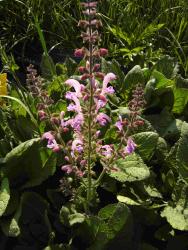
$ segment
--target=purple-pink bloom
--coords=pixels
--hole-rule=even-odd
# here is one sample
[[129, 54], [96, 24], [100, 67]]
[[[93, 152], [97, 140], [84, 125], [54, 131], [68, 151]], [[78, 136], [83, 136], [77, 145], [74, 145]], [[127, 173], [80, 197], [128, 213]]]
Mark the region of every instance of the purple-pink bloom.
[[105, 126], [107, 123], [111, 121], [110, 117], [107, 115], [103, 113], [99, 113], [96, 118], [96, 120], [101, 126]]
[[61, 170], [65, 171], [67, 174], [70, 174], [73, 170], [71, 165], [65, 165], [61, 167]]
[[75, 152], [82, 153], [83, 151], [83, 141], [80, 139], [75, 139], [74, 141], [73, 139], [71, 150], [72, 148], [73, 156]]
[[115, 125], [118, 129], [120, 131], [122, 131], [123, 127], [123, 123], [122, 118], [123, 117], [119, 116], [119, 121], [116, 122]]
[[116, 75], [112, 73], [107, 73], [109, 74], [106, 74], [103, 80], [103, 83], [101, 95], [103, 95], [107, 94], [111, 92], [114, 92], [113, 88], [111, 86], [110, 90], [108, 86], [107, 88], [108, 83], [111, 81], [116, 79]]
[[105, 145], [101, 147], [102, 151], [102, 155], [106, 156], [106, 158], [110, 158], [112, 156], [113, 150], [111, 146], [109, 145]]
[[127, 145], [124, 150], [125, 155], [126, 154], [130, 154], [134, 152], [137, 145], [135, 144], [133, 140], [129, 137], [127, 141]]
[[68, 111], [76, 111], [77, 109], [76, 105], [75, 105], [72, 103], [68, 105], [67, 108]]
[[83, 115], [84, 114], [80, 113], [79, 114], [74, 117], [74, 118], [69, 120], [69, 123], [74, 130], [79, 131], [81, 130], [81, 126], [83, 125], [84, 119]]
[[48, 142], [47, 147], [51, 149], [55, 152], [57, 152], [61, 149], [60, 148], [55, 139], [51, 140], [48, 140]]
[[50, 132], [45, 132], [42, 136], [42, 140], [45, 139], [49, 140], [50, 141], [51, 141], [55, 139], [54, 135]]
[[81, 96], [82, 98], [82, 93], [80, 93], [84, 90], [85, 86], [79, 83], [77, 80], [73, 79], [68, 79], [65, 83], [74, 88], [75, 90], [76, 97], [80, 98]]
[[67, 92], [65, 96], [67, 98], [65, 99], [73, 100], [75, 104], [74, 109], [74, 111], [78, 112], [76, 113], [81, 113], [82, 111], [81, 107], [80, 102], [75, 93], [76, 92]]

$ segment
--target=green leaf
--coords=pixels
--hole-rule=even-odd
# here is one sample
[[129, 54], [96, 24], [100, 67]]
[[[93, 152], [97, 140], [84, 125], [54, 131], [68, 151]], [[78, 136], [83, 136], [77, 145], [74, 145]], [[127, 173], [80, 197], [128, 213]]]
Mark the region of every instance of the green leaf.
[[147, 39], [147, 38], [152, 36], [153, 35], [158, 31], [165, 25], [163, 24], [158, 24], [152, 23], [148, 25], [140, 35], [138, 38], [138, 40], [143, 40]]
[[155, 84], [156, 89], [171, 87], [174, 85], [174, 81], [167, 78], [160, 72], [159, 72], [156, 70], [155, 69], [152, 73], [151, 77], [155, 79], [155, 82], [156, 86]]
[[167, 129], [172, 123], [175, 119], [172, 113], [166, 108], [165, 108], [159, 113], [161, 114], [155, 114], [146, 116], [146, 118], [152, 125], [154, 127], [161, 137], [163, 137], [165, 132]]
[[119, 90], [120, 87], [118, 86], [122, 86], [124, 79], [125, 76], [123, 72], [119, 63], [114, 59], [113, 59], [110, 65], [110, 71], [114, 73], [115, 74], [117, 78], [116, 81], [115, 81], [118, 87]]
[[166, 139], [164, 139], [161, 137], [159, 137], [157, 143], [157, 145], [155, 151], [155, 155], [157, 158], [159, 162], [163, 162], [167, 156], [168, 152], [168, 146], [165, 140]]
[[7, 178], [4, 178], [1, 183], [0, 192], [0, 215], [1, 217], [4, 213], [8, 205], [10, 197], [10, 195], [9, 182]]
[[175, 204], [166, 206], [162, 212], [161, 211], [161, 216], [166, 218], [170, 225], [175, 229], [182, 230], [182, 231], [187, 230], [188, 230], [188, 206], [187, 202], [188, 198], [188, 187], [183, 184], [177, 186], [177, 191], [175, 188], [175, 192], [173, 195], [174, 203]]
[[42, 71], [42, 75], [45, 79], [52, 80], [53, 76], [57, 75], [56, 74], [56, 70], [55, 65], [52, 58], [47, 54], [43, 54], [42, 57], [41, 63], [40, 66]]
[[[170, 206], [168, 206], [162, 211], [161, 215], [162, 217], [166, 217], [167, 221], [170, 223], [173, 228], [180, 230], [188, 230], [188, 226], [187, 215], [186, 213], [186, 218], [183, 211], [181, 211], [181, 207], [178, 207], [174, 208]], [[186, 212], [187, 214], [188, 210], [188, 208]]]
[[174, 140], [178, 140], [180, 135], [183, 122], [183, 121], [178, 119], [174, 119], [164, 131], [163, 135], [166, 139], [170, 138], [171, 139], [173, 138]]
[[65, 61], [65, 64], [67, 69], [67, 73], [68, 77], [72, 76], [75, 72], [77, 67], [77, 63], [71, 58], [69, 57], [67, 57]]
[[157, 145], [158, 139], [158, 134], [153, 132], [143, 132], [133, 135], [132, 137], [134, 141], [137, 145], [137, 149], [136, 150], [140, 156], [141, 156], [143, 160], [147, 160], [151, 159], [152, 156]]
[[7, 176], [10, 182], [14, 185], [18, 184], [24, 187], [30, 187], [38, 185], [45, 180], [51, 175], [55, 172], [56, 160], [56, 155], [52, 151], [41, 145], [40, 138], [35, 138], [37, 139], [32, 139], [22, 143], [15, 148], [10, 151], [6, 156], [4, 160], [5, 167], [2, 170], [5, 176]]
[[138, 65], [137, 65], [133, 67], [127, 74], [124, 79], [124, 84], [123, 89], [127, 89], [126, 90], [132, 87], [135, 87], [135, 85], [141, 83], [139, 84], [143, 84], [145, 81], [143, 72], [140, 66]]
[[8, 220], [4, 219], [1, 223], [1, 227], [4, 233], [8, 236], [13, 237], [17, 237], [20, 233], [24, 231], [24, 233], [29, 235], [31, 229], [32, 235], [35, 237], [31, 240], [36, 240], [36, 237], [41, 237], [41, 238], [45, 236], [44, 233], [48, 235], [49, 237], [50, 229], [48, 223], [46, 223], [46, 216], [47, 218], [46, 210], [47, 212], [49, 206], [47, 201], [46, 201], [39, 195], [33, 192], [24, 192], [21, 197], [19, 206], [16, 211], [16, 212], [12, 218]]
[[183, 112], [184, 108], [188, 102], [188, 79], [185, 79], [180, 76], [177, 76], [175, 86], [173, 90], [174, 94], [174, 101], [173, 112], [179, 114]]
[[68, 218], [70, 226], [74, 226], [72, 225], [77, 224], [79, 223], [79, 224], [84, 222], [85, 220], [85, 216], [83, 214], [79, 213], [76, 213], [69, 215]]
[[184, 122], [183, 122], [181, 131], [181, 135], [178, 146], [176, 155], [177, 167], [182, 178], [188, 183], [188, 123]]
[[129, 216], [130, 216], [130, 211], [128, 207], [124, 204], [123, 203], [120, 203], [116, 204], [112, 204], [108, 205], [100, 210], [98, 214], [99, 218], [100, 218], [106, 223], [101, 228], [101, 232], [104, 232], [106, 235], [108, 239], [113, 239], [117, 234], [125, 225]]
[[120, 170], [109, 173], [110, 176], [121, 182], [126, 182], [126, 181], [130, 182], [143, 180], [148, 178], [150, 174], [150, 172], [148, 168], [144, 163], [140, 156], [139, 156], [134, 153], [125, 157], [125, 159], [120, 159], [115, 162], [114, 167], [119, 169]]
[[174, 60], [175, 59], [167, 55], [164, 56], [158, 60], [154, 67], [155, 71], [156, 69], [157, 71], [162, 73], [165, 77], [169, 79], [173, 78], [177, 75], [179, 68], [178, 64], [176, 64], [178, 63]]
[[123, 196], [121, 195], [117, 195], [117, 200], [120, 202], [124, 203], [128, 205], [135, 206], [137, 206], [141, 205], [141, 204], [128, 197]]

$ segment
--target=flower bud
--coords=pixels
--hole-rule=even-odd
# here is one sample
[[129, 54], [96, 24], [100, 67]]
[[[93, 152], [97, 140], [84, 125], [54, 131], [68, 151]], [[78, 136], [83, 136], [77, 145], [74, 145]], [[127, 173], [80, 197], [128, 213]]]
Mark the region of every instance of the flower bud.
[[51, 117], [50, 121], [51, 121], [52, 124], [59, 125], [60, 122], [58, 118], [56, 117]]
[[84, 49], [82, 48], [80, 49], [76, 49], [74, 53], [74, 56], [77, 57], [84, 57], [85, 53], [84, 54]]
[[100, 68], [100, 64], [95, 64], [93, 68], [93, 72], [95, 72], [99, 70]]
[[87, 72], [86, 67], [80, 66], [79, 68], [78, 66], [78, 70], [80, 73], [84, 73]]
[[88, 74], [84, 74], [81, 76], [81, 80], [85, 80], [89, 78], [91, 76]]
[[47, 117], [46, 112], [42, 110], [39, 110], [38, 113], [39, 119], [42, 120], [46, 119]]
[[106, 56], [108, 54], [108, 50], [104, 48], [100, 48], [99, 51], [100, 56]]

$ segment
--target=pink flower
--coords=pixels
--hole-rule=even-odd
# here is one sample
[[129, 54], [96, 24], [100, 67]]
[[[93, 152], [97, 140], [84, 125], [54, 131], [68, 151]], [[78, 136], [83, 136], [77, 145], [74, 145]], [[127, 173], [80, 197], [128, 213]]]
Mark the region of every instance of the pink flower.
[[96, 118], [97, 122], [102, 126], [104, 126], [109, 122], [111, 121], [110, 117], [107, 115], [103, 113], [99, 113]]
[[106, 75], [105, 76], [103, 80], [103, 84], [101, 94], [102, 95], [114, 93], [114, 91], [113, 87], [107, 87], [108, 83], [111, 81], [115, 80], [116, 78], [115, 74], [111, 73], [109, 73]]
[[74, 141], [73, 139], [71, 150], [72, 148], [73, 156], [75, 152], [80, 153], [84, 152], [83, 151], [83, 141], [79, 139], [75, 139]]
[[122, 131], [123, 127], [123, 123], [122, 118], [123, 117], [119, 116], [119, 121], [116, 122], [115, 125], [118, 129], [120, 131]]
[[45, 139], [49, 140], [50, 141], [54, 140], [55, 139], [54, 134], [53, 136], [51, 132], [45, 132], [42, 136], [42, 140]]
[[71, 106], [68, 108], [72, 108], [71, 111], [73, 111], [73, 110], [78, 113], [81, 113], [82, 111], [81, 107], [80, 102], [75, 93], [76, 92], [67, 92], [65, 96], [67, 98], [65, 99], [73, 100], [75, 104], [75, 106]]
[[76, 111], [77, 109], [76, 110], [76, 105], [75, 105], [72, 103], [68, 105], [67, 108], [68, 111]]
[[81, 129], [82, 124], [83, 126], [84, 119], [83, 115], [84, 114], [80, 113], [79, 114], [74, 117], [74, 118], [69, 120], [69, 125], [76, 131], [80, 131]]
[[82, 98], [82, 93], [80, 93], [84, 90], [85, 86], [79, 83], [77, 80], [73, 79], [68, 79], [65, 83], [69, 85], [69, 86], [74, 88], [76, 93], [76, 97], [80, 98], [81, 96]]
[[124, 150], [124, 153], [127, 154], [132, 154], [135, 150], [136, 146], [137, 146], [131, 138], [129, 137], [127, 141], [127, 145]]
[[65, 165], [61, 167], [61, 170], [65, 171], [67, 174], [70, 174], [73, 170], [71, 165]]
[[111, 146], [109, 145], [105, 145], [101, 147], [102, 151], [102, 155], [107, 156], [105, 157], [109, 159], [112, 155], [113, 151], [113, 150]]
[[53, 150], [53, 152], [59, 152], [60, 151], [60, 147], [57, 143], [55, 139], [51, 140], [48, 140], [48, 142], [47, 147]]

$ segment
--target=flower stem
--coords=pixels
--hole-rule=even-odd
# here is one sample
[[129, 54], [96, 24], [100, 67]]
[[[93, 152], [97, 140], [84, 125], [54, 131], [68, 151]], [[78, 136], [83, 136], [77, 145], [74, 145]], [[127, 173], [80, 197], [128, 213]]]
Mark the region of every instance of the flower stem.
[[[91, 157], [92, 147], [92, 115], [93, 97], [93, 83], [92, 85], [93, 78], [92, 73], [93, 63], [93, 59], [92, 55], [93, 47], [91, 40], [90, 38], [89, 43], [89, 72], [90, 78], [89, 76], [90, 90], [90, 98], [89, 105], [88, 124], [88, 170], [87, 176], [88, 182], [87, 195], [87, 199], [88, 207], [91, 199], [92, 184], [91, 175], [92, 161]], [[92, 30], [91, 25], [90, 25], [89, 26], [89, 35], [91, 39], [92, 34]], [[90, 24], [91, 24], [91, 20], [89, 17], [89, 24]], [[90, 12], [90, 7], [89, 10]]]

